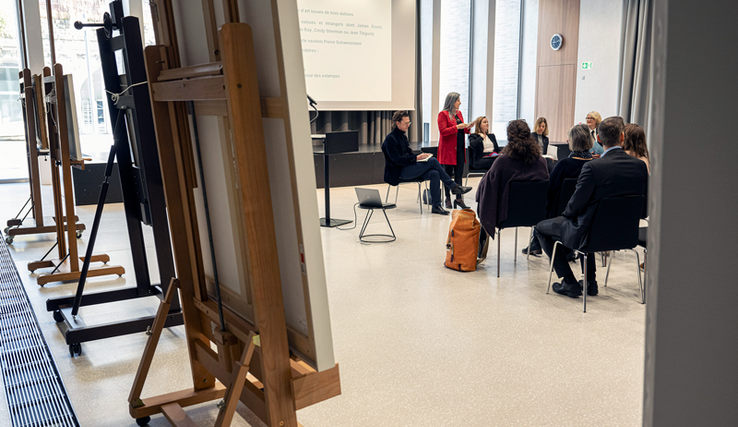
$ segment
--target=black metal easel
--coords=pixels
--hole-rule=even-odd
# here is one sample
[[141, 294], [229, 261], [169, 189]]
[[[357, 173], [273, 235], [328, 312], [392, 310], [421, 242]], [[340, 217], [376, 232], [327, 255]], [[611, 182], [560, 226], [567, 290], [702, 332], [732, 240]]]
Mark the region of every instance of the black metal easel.
[[[134, 17], [124, 17], [121, 0], [114, 0], [110, 5], [111, 14], [105, 13], [103, 24], [74, 24], [77, 29], [87, 26], [103, 27], [96, 30], [106, 91], [112, 96], [108, 103], [114, 136], [114, 144], [111, 151], [87, 251], [91, 251], [94, 245], [107, 189], [108, 173], [112, 168], [113, 159], [117, 158], [123, 196], [127, 227], [135, 272], [136, 286], [101, 292], [84, 293], [88, 261], [84, 264], [76, 295], [47, 300], [47, 311], [54, 311], [54, 319], [60, 323], [72, 356], [81, 353], [81, 342], [145, 331], [153, 324], [154, 315], [123, 321], [91, 326], [87, 326], [78, 315], [79, 307], [153, 296], [163, 298], [167, 291], [170, 279], [175, 276], [164, 194], [152, 113], [147, 83], [139, 21]], [[154, 237], [161, 284], [151, 284], [141, 223], [152, 226]], [[183, 317], [176, 291], [164, 327], [183, 325]], [[119, 75], [115, 52], [121, 50], [125, 74]], [[116, 29], [120, 35], [114, 35]]]

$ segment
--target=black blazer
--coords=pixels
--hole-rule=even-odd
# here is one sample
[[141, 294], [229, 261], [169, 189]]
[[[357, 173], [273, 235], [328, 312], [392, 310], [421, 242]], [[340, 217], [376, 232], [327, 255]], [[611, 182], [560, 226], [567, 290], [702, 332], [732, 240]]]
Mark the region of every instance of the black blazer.
[[[547, 148], [549, 143], [549, 139], [546, 135], [541, 135], [543, 140], [543, 150], [542, 154], [546, 154], [547, 152]], [[536, 143], [538, 142], [537, 136], [540, 135], [535, 132], [532, 132], [531, 135]]]
[[[472, 157], [471, 165], [473, 169], [487, 169], [478, 165], [480, 161], [484, 155], [484, 148], [483, 139], [481, 135], [474, 133], [469, 136], [469, 145], [472, 150]], [[494, 134], [488, 132], [487, 136], [492, 142], [494, 146], [494, 151], [499, 153], [499, 147]]]
[[417, 157], [410, 148], [408, 140], [405, 133], [396, 128], [391, 133], [387, 135], [382, 145], [382, 149], [385, 159], [384, 181], [391, 185], [399, 185], [401, 171], [403, 166], [408, 166], [417, 162]]
[[577, 248], [586, 243], [584, 238], [600, 199], [606, 196], [639, 196], [645, 194], [648, 178], [647, 168], [644, 162], [625, 153], [622, 149], [616, 148], [603, 157], [590, 161], [583, 165], [577, 183], [576, 189], [563, 213], [567, 220], [562, 223], [561, 232], [561, 240], [564, 245], [570, 248]]

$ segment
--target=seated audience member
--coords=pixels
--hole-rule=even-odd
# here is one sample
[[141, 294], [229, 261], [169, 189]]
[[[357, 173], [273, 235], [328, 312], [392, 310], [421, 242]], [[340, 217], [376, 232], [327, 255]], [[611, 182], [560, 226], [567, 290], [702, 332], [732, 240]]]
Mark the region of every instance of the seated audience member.
[[646, 163], [647, 169], [650, 175], [650, 165], [649, 156], [644, 129], [640, 126], [636, 124], [626, 124], [624, 132], [624, 137], [623, 148], [628, 154], [641, 160]]
[[483, 170], [488, 170], [496, 158], [492, 153], [499, 153], [499, 147], [494, 134], [489, 132], [489, 124], [488, 119], [484, 116], [480, 116], [474, 122], [474, 132], [469, 137], [469, 146], [471, 147], [473, 156], [471, 161], [472, 169]]
[[600, 145], [598, 138], [599, 132], [598, 127], [602, 121], [601, 115], [596, 111], [592, 111], [586, 115], [586, 123], [589, 129], [589, 133], [590, 133], [593, 139], [593, 148], [590, 150], [592, 154], [594, 154], [596, 158], [604, 152], [602, 145]]
[[425, 180], [429, 180], [431, 193], [432, 213], [446, 215], [449, 213], [441, 207], [440, 189], [440, 180], [454, 194], [464, 194], [470, 191], [472, 187], [464, 187], [455, 183], [446, 173], [443, 168], [435, 158], [430, 158], [429, 152], [415, 155], [410, 148], [406, 133], [410, 125], [409, 115], [408, 111], [396, 111], [393, 116], [393, 131], [387, 135], [382, 145], [382, 149], [385, 159], [384, 181], [391, 185], [398, 185], [401, 180], [410, 180], [422, 177]]
[[542, 150], [542, 155], [546, 155], [547, 153], [549, 141], [548, 135], [549, 131], [546, 118], [544, 117], [539, 117], [536, 121], [534, 125], [534, 131], [532, 134], [533, 139], [538, 143]]
[[[575, 191], [562, 215], [554, 218], [542, 221], [535, 227], [540, 243], [547, 255], [551, 257], [555, 241], [560, 240], [565, 248], [575, 248], [579, 247], [591, 221], [601, 198], [608, 196], [644, 196], [648, 178], [648, 173], [644, 162], [630, 156], [622, 150], [624, 123], [621, 117], [609, 117], [599, 125], [599, 137], [605, 149], [600, 159], [587, 162], [582, 166]], [[553, 284], [553, 292], [575, 298], [582, 294], [582, 285], [577, 280], [566, 260], [566, 252], [559, 249], [553, 261], [554, 268], [558, 277], [563, 278], [562, 282]], [[598, 290], [596, 279], [595, 256], [588, 254], [586, 295], [597, 296]]]
[[[476, 200], [478, 204], [478, 213], [481, 224], [492, 237], [499, 223], [506, 219], [508, 214], [508, 206], [509, 184], [513, 181], [534, 181], [545, 180], [549, 177], [546, 161], [541, 155], [541, 148], [533, 139], [527, 123], [523, 120], [512, 120], [507, 127], [508, 144], [502, 149], [502, 153], [495, 161], [490, 169], [481, 180], [476, 195]], [[486, 239], [485, 233], [480, 233], [480, 246]]]
[[[559, 161], [554, 168], [549, 177], [549, 186], [547, 196], [547, 218], [552, 218], [557, 214], [556, 209], [559, 202], [560, 193], [565, 179], [578, 177], [583, 166], [592, 159], [592, 155], [589, 150], [592, 148], [593, 141], [586, 125], [575, 125], [568, 132], [568, 137], [567, 141], [571, 152], [568, 157]], [[538, 255], [542, 253], [540, 244], [535, 231], [530, 246], [531, 254]], [[526, 255], [529, 248], [526, 248], [521, 251]]]

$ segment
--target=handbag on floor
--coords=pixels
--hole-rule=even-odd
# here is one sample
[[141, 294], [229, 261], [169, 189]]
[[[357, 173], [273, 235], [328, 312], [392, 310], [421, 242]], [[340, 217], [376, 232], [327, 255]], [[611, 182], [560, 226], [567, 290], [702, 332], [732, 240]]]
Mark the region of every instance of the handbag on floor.
[[472, 209], [452, 210], [452, 217], [446, 244], [446, 257], [444, 265], [449, 268], [460, 271], [475, 271], [479, 262], [483, 261], [486, 256], [488, 243], [485, 243], [485, 247], [479, 250], [479, 236], [482, 228], [476, 217], [475, 213]]

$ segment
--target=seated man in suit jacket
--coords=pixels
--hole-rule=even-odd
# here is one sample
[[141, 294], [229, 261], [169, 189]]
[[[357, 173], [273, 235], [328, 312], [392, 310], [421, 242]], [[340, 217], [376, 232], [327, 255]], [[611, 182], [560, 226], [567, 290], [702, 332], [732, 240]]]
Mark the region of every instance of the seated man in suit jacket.
[[[542, 221], [535, 227], [543, 250], [551, 257], [555, 241], [560, 240], [566, 248], [557, 251], [553, 262], [557, 275], [563, 279], [561, 283], [554, 283], [553, 289], [556, 293], [576, 298], [582, 294], [582, 287], [574, 275], [566, 260], [567, 248], [578, 248], [586, 233], [600, 199], [606, 196], [637, 196], [644, 195], [648, 178], [648, 173], [644, 162], [630, 156], [622, 150], [624, 123], [622, 117], [609, 117], [601, 122], [599, 129], [599, 137], [605, 150], [600, 159], [592, 160], [584, 165], [578, 178], [575, 192], [572, 196], [562, 216]], [[587, 295], [597, 295], [598, 290], [595, 273], [595, 257], [588, 253]]]
[[440, 180], [450, 189], [453, 194], [463, 194], [469, 192], [472, 188], [458, 185], [448, 175], [437, 159], [433, 158], [428, 159], [429, 153], [415, 155], [410, 148], [406, 133], [410, 125], [409, 113], [405, 111], [396, 111], [393, 116], [393, 131], [387, 135], [382, 145], [382, 149], [385, 159], [384, 181], [391, 185], [399, 185], [400, 179], [409, 180], [421, 177], [425, 180], [430, 180], [430, 185], [432, 208], [433, 213], [446, 215], [449, 213], [441, 207], [440, 190]]

